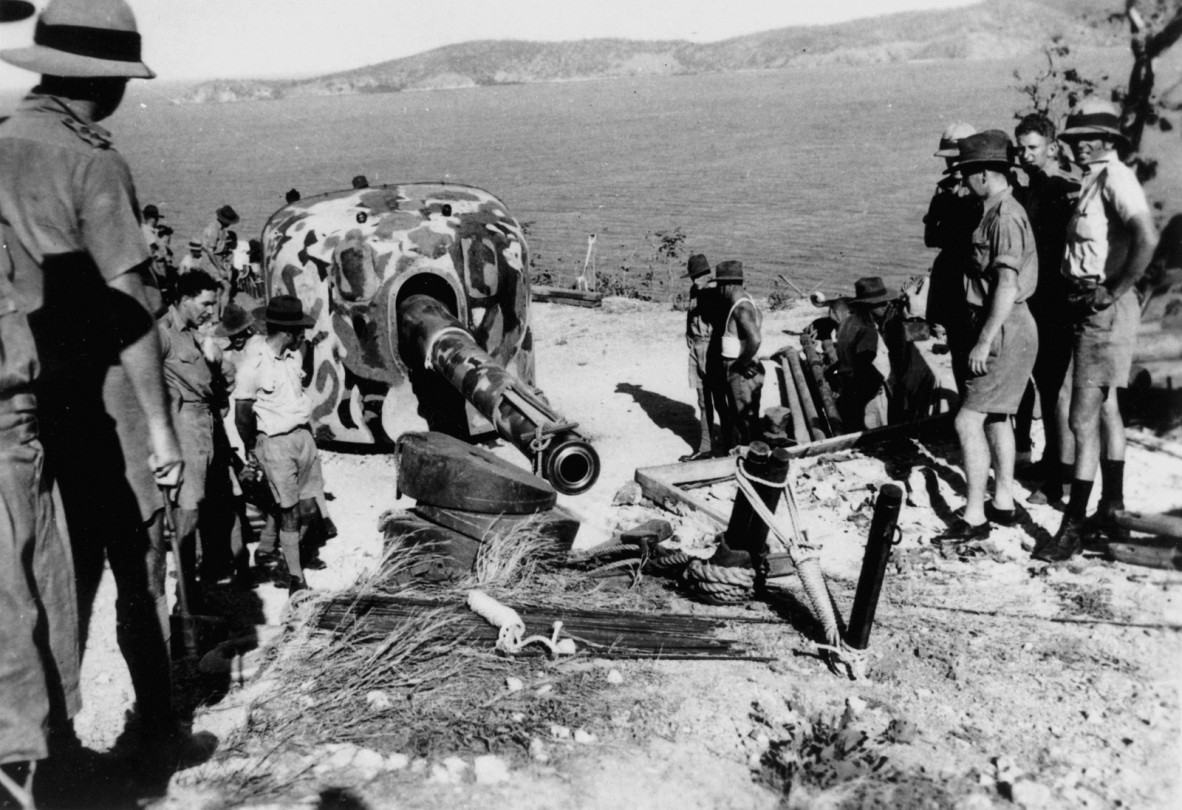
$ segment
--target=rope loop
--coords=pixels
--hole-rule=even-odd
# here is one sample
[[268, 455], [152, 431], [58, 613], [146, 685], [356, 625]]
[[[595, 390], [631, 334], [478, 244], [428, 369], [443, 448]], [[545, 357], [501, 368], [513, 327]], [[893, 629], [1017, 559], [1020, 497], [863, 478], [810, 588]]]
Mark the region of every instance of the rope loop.
[[525, 636], [525, 625], [519, 614], [512, 608], [501, 603], [492, 597], [479, 590], [473, 590], [468, 593], [467, 603], [469, 608], [499, 630], [495, 649], [508, 655], [515, 655], [531, 644], [540, 644], [546, 648], [553, 659], [561, 655], [572, 655], [578, 651], [572, 638], [560, 639], [562, 621], [554, 621], [551, 637], [539, 635]]

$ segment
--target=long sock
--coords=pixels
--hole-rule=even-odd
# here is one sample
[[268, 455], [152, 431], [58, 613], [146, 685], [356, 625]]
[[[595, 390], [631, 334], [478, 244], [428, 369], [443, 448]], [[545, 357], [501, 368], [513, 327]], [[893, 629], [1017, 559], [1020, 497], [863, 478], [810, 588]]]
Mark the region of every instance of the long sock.
[[1124, 461], [1102, 459], [1100, 463], [1102, 478], [1102, 498], [1106, 503], [1114, 505], [1123, 505]]
[[1086, 515], [1087, 504], [1090, 499], [1094, 482], [1074, 478], [1071, 487], [1070, 499], [1065, 511], [1066, 518], [1083, 519]]
[[303, 574], [300, 557], [300, 535], [298, 531], [286, 531], [282, 530], [278, 533], [284, 558], [287, 564], [289, 574], [293, 577], [303, 580]]
[[1060, 462], [1057, 466], [1058, 472], [1058, 476], [1057, 483], [1061, 486], [1073, 480], [1074, 472], [1074, 463], [1064, 463]]

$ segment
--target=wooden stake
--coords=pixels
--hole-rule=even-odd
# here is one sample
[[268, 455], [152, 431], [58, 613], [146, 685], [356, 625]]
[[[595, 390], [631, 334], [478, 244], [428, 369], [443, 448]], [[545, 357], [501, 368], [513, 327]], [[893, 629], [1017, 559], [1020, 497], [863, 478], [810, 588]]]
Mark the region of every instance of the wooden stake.
[[801, 335], [801, 345], [810, 370], [815, 381], [824, 411], [828, 419], [832, 435], [839, 435], [846, 432], [837, 410], [833, 393], [825, 377], [823, 364], [818, 353], [814, 340], [809, 335]]

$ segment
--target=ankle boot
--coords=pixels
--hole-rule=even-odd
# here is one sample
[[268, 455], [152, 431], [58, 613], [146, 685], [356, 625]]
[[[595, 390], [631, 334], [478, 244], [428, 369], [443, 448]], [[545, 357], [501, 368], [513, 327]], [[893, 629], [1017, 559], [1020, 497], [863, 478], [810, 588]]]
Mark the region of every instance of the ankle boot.
[[1067, 560], [1079, 553], [1082, 548], [1086, 531], [1084, 521], [1077, 518], [1065, 517], [1063, 523], [1051, 543], [1044, 548], [1036, 550], [1034, 554], [1035, 558], [1051, 562], [1059, 562]]

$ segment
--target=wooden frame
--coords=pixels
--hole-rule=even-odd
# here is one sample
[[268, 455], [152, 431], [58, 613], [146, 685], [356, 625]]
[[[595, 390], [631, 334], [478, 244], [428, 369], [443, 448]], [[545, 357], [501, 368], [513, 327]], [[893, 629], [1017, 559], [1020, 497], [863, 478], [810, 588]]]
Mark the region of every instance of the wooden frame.
[[[689, 485], [728, 480], [734, 478], [736, 457], [723, 457], [636, 469], [635, 478], [646, 497], [667, 508], [680, 503], [711, 518], [724, 528], [730, 519], [689, 489]], [[907, 436], [917, 432], [938, 429], [951, 424], [952, 413], [945, 413], [917, 420], [829, 438], [787, 448], [790, 458], [805, 458], [873, 444], [886, 439]]]

